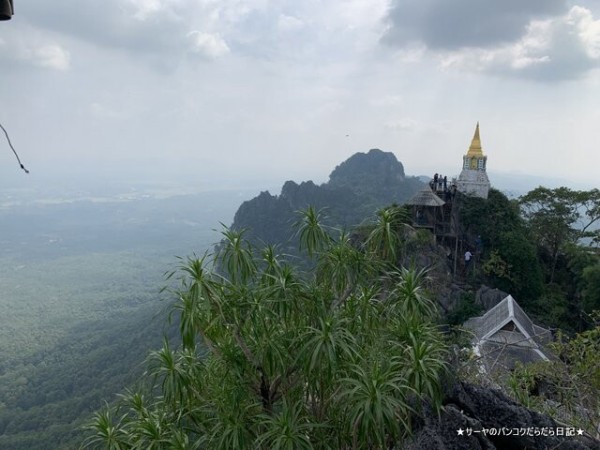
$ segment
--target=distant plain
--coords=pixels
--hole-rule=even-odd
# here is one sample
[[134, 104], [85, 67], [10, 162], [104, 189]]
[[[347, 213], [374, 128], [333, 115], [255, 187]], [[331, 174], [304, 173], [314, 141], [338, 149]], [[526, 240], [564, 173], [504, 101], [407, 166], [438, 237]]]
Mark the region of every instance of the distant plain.
[[240, 202], [258, 192], [240, 190], [193, 192], [146, 186], [140, 189], [114, 190], [103, 194], [71, 191], [39, 192], [32, 190], [5, 190], [0, 193], [0, 448], [73, 448], [79, 438], [78, 429], [102, 403], [104, 399], [114, 399], [143, 372], [145, 358], [151, 349], [159, 347], [164, 335], [169, 333], [166, 319], [170, 296], [159, 291], [166, 285], [164, 273], [176, 267], [179, 257], [203, 253], [219, 240], [220, 221], [229, 225]]

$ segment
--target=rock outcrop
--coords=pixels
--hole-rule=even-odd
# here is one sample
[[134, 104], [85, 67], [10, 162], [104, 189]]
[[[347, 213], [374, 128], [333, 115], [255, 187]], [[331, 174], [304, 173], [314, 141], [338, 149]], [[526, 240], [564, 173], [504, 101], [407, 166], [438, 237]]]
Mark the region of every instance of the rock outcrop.
[[550, 449], [573, 450], [591, 450], [600, 448], [600, 442], [585, 434], [579, 435], [575, 429], [575, 436], [542, 436], [545, 429], [550, 435], [550, 429], [555, 434], [557, 429], [566, 430], [563, 426], [556, 423], [553, 419], [528, 409], [514, 402], [499, 391], [462, 382], [458, 382], [450, 388], [440, 416], [431, 411], [415, 424], [413, 438], [403, 447], [408, 450], [466, 450], [470, 449], [501, 450], [546, 450]]
[[369, 217], [373, 217], [377, 209], [394, 203], [402, 204], [424, 185], [417, 177], [406, 177], [402, 165], [393, 154], [372, 148], [368, 153], [357, 153], [336, 167], [331, 173], [329, 182], [317, 185], [310, 180], [299, 184], [288, 180], [283, 186], [279, 196], [264, 192], [253, 199], [243, 203], [235, 215], [232, 229], [248, 229], [247, 237], [251, 242], [280, 244], [289, 253], [294, 253], [297, 244], [292, 237], [293, 233], [292, 225], [298, 218], [297, 211], [311, 205], [318, 209], [325, 208], [326, 225], [349, 228], [359, 224]]
[[505, 298], [509, 295], [509, 294], [498, 289], [495, 289], [482, 285], [477, 292], [475, 299], [475, 303], [480, 306], [485, 310], [483, 311], [488, 311], [499, 303]]

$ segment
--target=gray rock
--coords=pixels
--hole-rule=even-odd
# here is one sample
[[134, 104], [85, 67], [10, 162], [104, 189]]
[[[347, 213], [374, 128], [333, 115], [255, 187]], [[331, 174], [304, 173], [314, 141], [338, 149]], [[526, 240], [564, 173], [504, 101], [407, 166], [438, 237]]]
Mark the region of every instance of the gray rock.
[[452, 283], [443, 288], [440, 289], [436, 298], [437, 301], [442, 308], [445, 313], [451, 312], [456, 309], [460, 302], [461, 298], [465, 295], [467, 291], [462, 287], [456, 284]]
[[487, 311], [495, 306], [503, 300], [508, 294], [498, 289], [493, 289], [486, 286], [482, 285], [479, 289], [476, 294], [475, 303], [478, 305], [483, 307], [485, 311]]
[[[452, 386], [440, 416], [430, 411], [415, 423], [413, 438], [402, 447], [411, 450], [460, 450], [464, 449], [533, 450], [559, 449], [564, 450], [600, 450], [600, 442], [589, 437], [531, 436], [493, 436], [479, 432], [485, 429], [518, 429], [531, 427], [540, 430], [545, 427], [555, 430], [559, 427], [553, 419], [528, 409], [514, 402], [499, 391], [460, 382]], [[459, 429], [464, 430], [462, 435], [457, 434]]]

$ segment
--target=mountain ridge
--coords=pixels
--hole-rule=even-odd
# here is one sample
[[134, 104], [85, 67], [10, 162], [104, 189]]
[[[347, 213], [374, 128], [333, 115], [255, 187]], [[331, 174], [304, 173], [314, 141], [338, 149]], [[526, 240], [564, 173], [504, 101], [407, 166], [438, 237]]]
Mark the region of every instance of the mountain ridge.
[[328, 182], [318, 185], [310, 180], [298, 183], [289, 179], [284, 183], [279, 195], [273, 195], [268, 191], [264, 191], [252, 199], [242, 203], [235, 214], [231, 228], [236, 230], [245, 229], [250, 242], [276, 243], [285, 245], [291, 251], [297, 247], [294, 240], [289, 234], [289, 228], [297, 219], [296, 212], [311, 205], [318, 209], [325, 209], [325, 225], [346, 228], [360, 224], [367, 218], [373, 217], [377, 209], [393, 203], [401, 204], [425, 185], [416, 177], [406, 176], [402, 164], [393, 153], [371, 148], [368, 153], [358, 152], [335, 167], [331, 173]]

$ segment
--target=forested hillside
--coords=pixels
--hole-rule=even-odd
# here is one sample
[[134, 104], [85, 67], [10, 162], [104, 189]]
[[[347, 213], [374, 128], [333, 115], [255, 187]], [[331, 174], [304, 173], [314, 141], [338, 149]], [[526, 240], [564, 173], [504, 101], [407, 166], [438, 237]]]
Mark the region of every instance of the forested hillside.
[[213, 231], [219, 220], [230, 220], [239, 202], [239, 192], [217, 192], [206, 194], [174, 196], [155, 198], [150, 195], [126, 200], [111, 198], [97, 202], [64, 198], [39, 204], [14, 195], [0, 207], [1, 248], [0, 274], [0, 449], [70, 449], [78, 447], [82, 434], [80, 427], [105, 401], [112, 402], [120, 392], [133, 385], [145, 369], [144, 361], [149, 351], [160, 346], [164, 335], [172, 334], [165, 312], [170, 299], [159, 292], [167, 283], [163, 274], [178, 262], [174, 255], [186, 255], [191, 251], [204, 252], [219, 235]]

